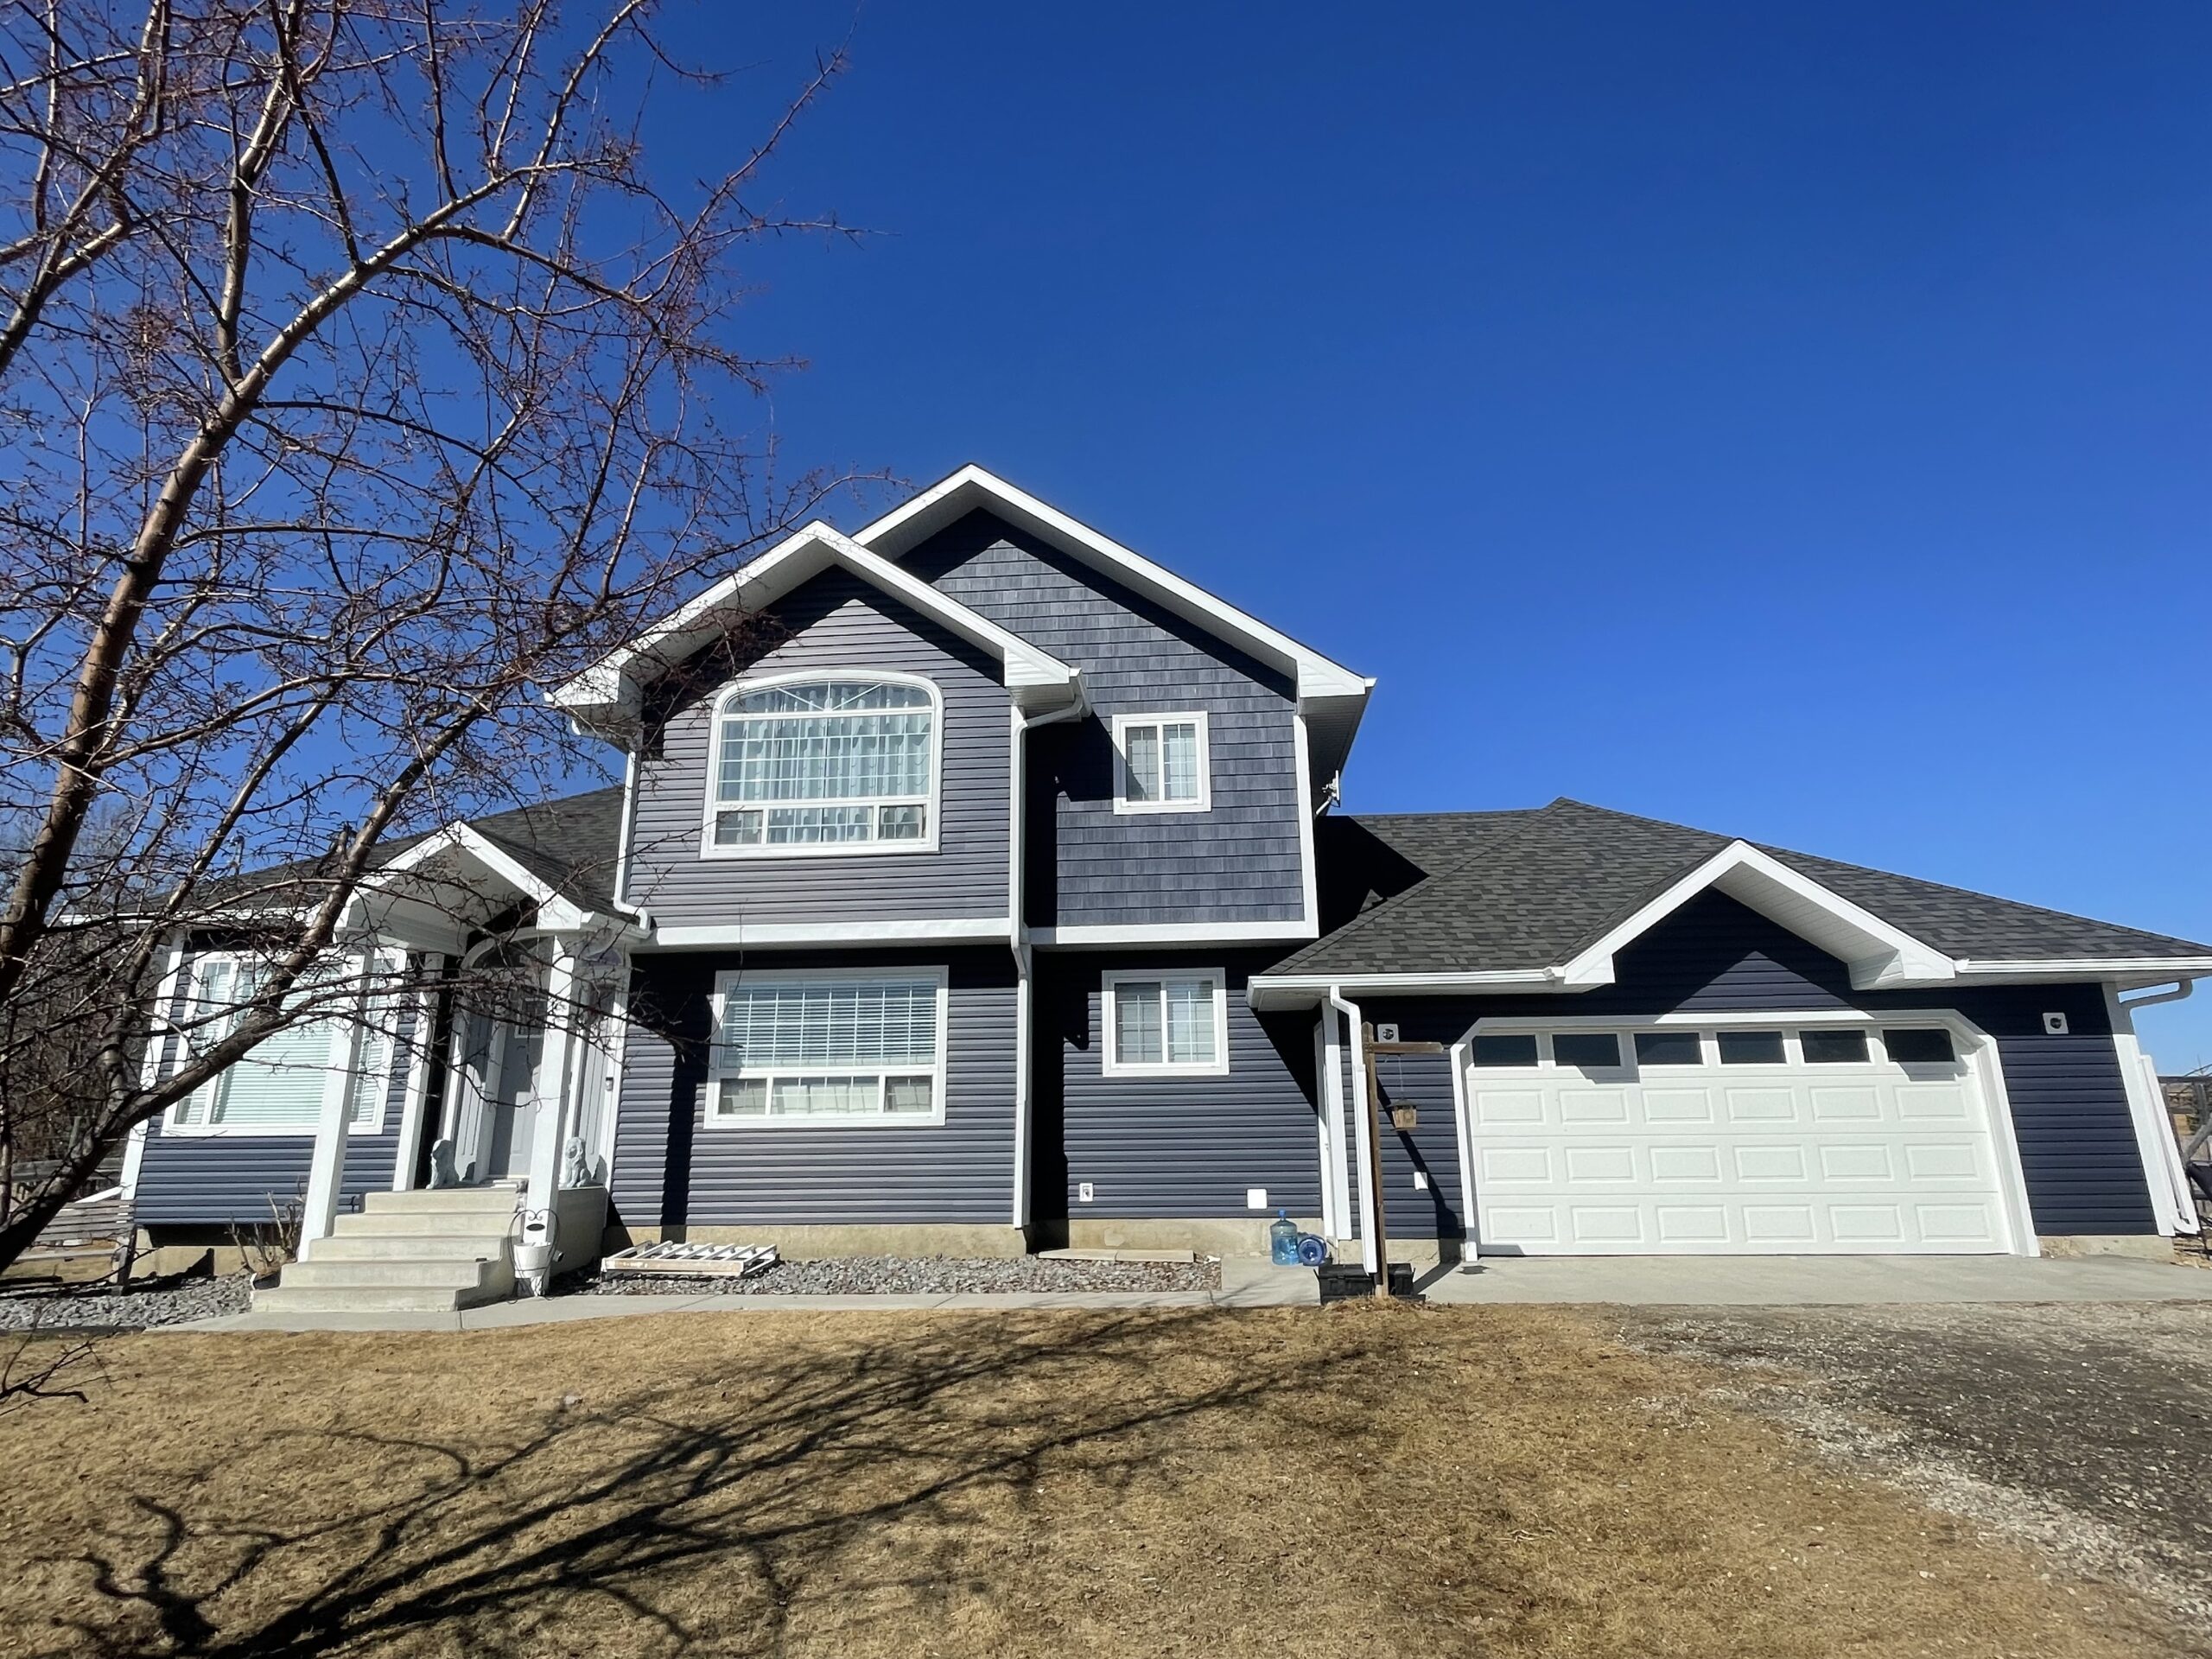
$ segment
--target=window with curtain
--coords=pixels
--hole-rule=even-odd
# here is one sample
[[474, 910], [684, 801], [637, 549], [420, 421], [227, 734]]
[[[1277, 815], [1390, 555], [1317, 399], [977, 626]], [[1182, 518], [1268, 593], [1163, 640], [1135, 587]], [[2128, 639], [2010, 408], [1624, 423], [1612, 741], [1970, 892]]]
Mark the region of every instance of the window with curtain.
[[736, 1123], [793, 1120], [933, 1121], [941, 1113], [943, 1072], [939, 1032], [944, 981], [935, 974], [807, 977], [739, 974], [720, 982], [720, 1019], [707, 1106], [708, 1121]]
[[1226, 1073], [1224, 983], [1217, 969], [1173, 974], [1110, 974], [1105, 976], [1103, 998], [1107, 1035], [1106, 1069], [1110, 1072], [1209, 1074]]
[[[319, 1126], [326, 1082], [330, 1074], [340, 1022], [333, 1019], [306, 1020], [281, 1029], [170, 1109], [166, 1123], [170, 1129], [314, 1135]], [[264, 978], [263, 966], [227, 955], [199, 957], [191, 970], [186, 1018], [192, 1025], [189, 1044], [202, 1050], [229, 1034]], [[353, 1074], [348, 1125], [353, 1133], [380, 1133], [392, 1067], [397, 997], [389, 993], [371, 998]], [[379, 971], [396, 972], [397, 958], [379, 957]]]
[[925, 844], [933, 832], [930, 818], [935, 778], [935, 698], [925, 686], [876, 679], [827, 679], [738, 690], [724, 699], [717, 716], [708, 836], [710, 852], [737, 853], [844, 846]]
[[1202, 714], [1116, 716], [1113, 726], [1120, 763], [1115, 809], [1121, 812], [1204, 810], [1210, 805], [1210, 767], [1206, 716]]

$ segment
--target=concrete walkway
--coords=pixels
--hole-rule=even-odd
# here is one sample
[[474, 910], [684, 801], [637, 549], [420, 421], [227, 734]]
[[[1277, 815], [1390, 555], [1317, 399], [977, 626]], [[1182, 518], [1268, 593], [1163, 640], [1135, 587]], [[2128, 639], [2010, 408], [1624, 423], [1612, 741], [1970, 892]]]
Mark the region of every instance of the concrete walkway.
[[2212, 1301], [2212, 1270], [2113, 1256], [2059, 1260], [2001, 1256], [1891, 1256], [1819, 1257], [1624, 1256], [1612, 1257], [1485, 1258], [1471, 1274], [1452, 1268], [1422, 1275], [1422, 1289], [1433, 1304], [1551, 1303], [1647, 1306], [1795, 1306], [1896, 1304]]
[[575, 1295], [539, 1300], [524, 1298], [448, 1312], [353, 1313], [261, 1311], [157, 1327], [158, 1332], [194, 1334], [238, 1332], [292, 1332], [486, 1331], [574, 1321], [670, 1314], [995, 1310], [1149, 1309], [1217, 1306], [1247, 1307], [1319, 1304], [1316, 1276], [1308, 1269], [1276, 1268], [1263, 1260], [1224, 1259], [1220, 1286], [1213, 1290], [836, 1295], [725, 1293], [620, 1295]]

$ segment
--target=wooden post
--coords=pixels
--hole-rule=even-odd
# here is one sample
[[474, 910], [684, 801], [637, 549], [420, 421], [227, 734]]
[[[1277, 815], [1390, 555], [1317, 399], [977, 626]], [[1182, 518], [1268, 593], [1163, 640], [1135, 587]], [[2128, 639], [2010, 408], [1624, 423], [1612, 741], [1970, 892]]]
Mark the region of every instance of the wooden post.
[[1370, 1203], [1376, 1234], [1378, 1269], [1374, 1293], [1378, 1299], [1389, 1299], [1389, 1267], [1382, 1165], [1385, 1127], [1376, 1063], [1377, 1052], [1396, 1055], [1446, 1055], [1446, 1046], [1438, 1042], [1376, 1042], [1372, 1023], [1363, 1023], [1361, 1034], [1369, 1110], [1373, 1115], [1376, 1151], [1370, 1173]]

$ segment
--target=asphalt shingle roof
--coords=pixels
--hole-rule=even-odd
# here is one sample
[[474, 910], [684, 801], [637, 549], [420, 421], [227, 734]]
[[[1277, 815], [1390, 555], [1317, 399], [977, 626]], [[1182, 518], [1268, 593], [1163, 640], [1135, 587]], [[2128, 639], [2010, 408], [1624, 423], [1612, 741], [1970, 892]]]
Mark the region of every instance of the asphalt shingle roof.
[[[1277, 976], [1463, 972], [1543, 968], [1563, 963], [1729, 843], [1725, 836], [1563, 799], [1518, 814], [1407, 815], [1354, 820], [1423, 872], [1269, 970]], [[1760, 849], [1893, 925], [1955, 957], [1986, 959], [2212, 956], [2210, 946], [1768, 846]]]

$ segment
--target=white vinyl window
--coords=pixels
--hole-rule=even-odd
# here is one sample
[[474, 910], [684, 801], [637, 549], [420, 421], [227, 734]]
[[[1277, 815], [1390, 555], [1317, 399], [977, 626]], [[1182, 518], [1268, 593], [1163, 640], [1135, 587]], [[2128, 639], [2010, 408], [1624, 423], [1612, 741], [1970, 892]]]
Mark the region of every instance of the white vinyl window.
[[927, 682], [887, 676], [782, 679], [740, 684], [725, 693], [716, 706], [702, 853], [712, 857], [932, 850], [936, 844], [938, 696]]
[[1103, 1069], [1106, 1075], [1150, 1076], [1226, 1076], [1229, 1071], [1225, 985], [1221, 969], [1111, 973], [1103, 976], [1102, 1005], [1105, 1046]]
[[942, 972], [855, 971], [848, 973], [742, 971], [718, 976], [715, 1010], [716, 1038], [703, 1115], [709, 1124], [761, 1126], [795, 1123], [913, 1125], [944, 1122], [946, 981]]
[[[194, 1135], [314, 1135], [319, 1128], [325, 1089], [339, 1046], [342, 1021], [327, 1017], [284, 1027], [169, 1109], [163, 1132]], [[252, 998], [266, 971], [261, 964], [224, 952], [198, 957], [190, 969], [184, 1014], [188, 1046], [203, 1050], [235, 1030], [243, 1005]], [[353, 1072], [348, 1131], [360, 1135], [382, 1134], [394, 1056], [393, 1027], [398, 1005], [396, 995], [385, 994], [371, 997]], [[400, 958], [379, 955], [376, 966], [380, 975], [397, 972]]]
[[1207, 716], [1202, 713], [1116, 715], [1112, 723], [1117, 759], [1116, 813], [1202, 811], [1211, 810], [1211, 785]]

